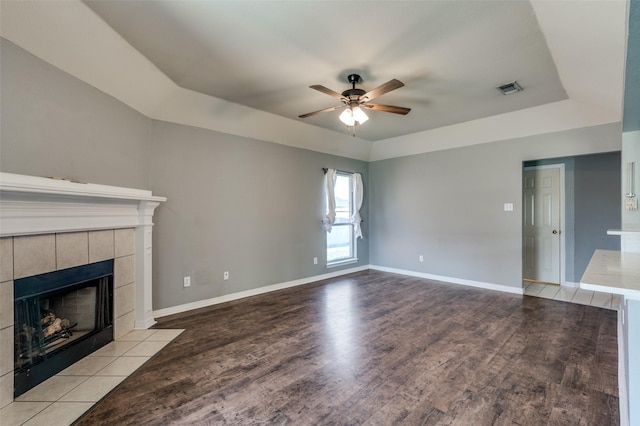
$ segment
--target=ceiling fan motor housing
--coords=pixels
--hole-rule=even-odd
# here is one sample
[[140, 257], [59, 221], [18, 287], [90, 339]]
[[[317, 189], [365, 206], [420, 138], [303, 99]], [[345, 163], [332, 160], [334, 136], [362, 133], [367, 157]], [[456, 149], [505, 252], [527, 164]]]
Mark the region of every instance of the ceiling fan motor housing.
[[358, 101], [359, 97], [365, 94], [366, 92], [365, 90], [353, 88], [351, 89], [346, 90], [341, 94], [346, 98], [350, 100], [348, 101]]
[[348, 82], [352, 84], [352, 88], [345, 90], [342, 94], [349, 102], [342, 102], [350, 106], [353, 103], [357, 103], [360, 97], [367, 92], [363, 90], [354, 88], [356, 87], [354, 86], [362, 81], [360, 74], [351, 74], [347, 76]]
[[347, 76], [348, 81], [352, 84], [352, 88], [348, 89], [341, 93], [336, 92], [321, 85], [314, 85], [309, 87], [340, 100], [341, 105], [331, 107], [305, 114], [300, 115], [299, 118], [306, 118], [320, 113], [334, 111], [341, 108], [348, 107], [351, 112], [361, 112], [360, 108], [356, 108], [362, 106], [368, 109], [405, 115], [410, 112], [411, 108], [400, 107], [391, 105], [373, 104], [367, 103], [371, 100], [405, 85], [398, 80], [393, 79], [367, 92], [354, 86], [362, 81], [360, 75], [356, 74], [351, 74]]

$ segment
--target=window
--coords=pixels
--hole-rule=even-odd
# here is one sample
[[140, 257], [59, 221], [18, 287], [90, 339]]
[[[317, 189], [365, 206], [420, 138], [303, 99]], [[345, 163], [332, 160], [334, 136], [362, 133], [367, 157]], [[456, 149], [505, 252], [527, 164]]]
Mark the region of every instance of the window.
[[351, 220], [354, 212], [353, 191], [353, 183], [354, 175], [349, 173], [336, 172], [336, 182], [334, 187], [335, 207], [335, 221], [332, 226], [331, 231], [326, 233], [327, 239], [327, 265], [329, 266], [353, 261], [357, 261], [357, 253], [354, 232], [354, 226]]

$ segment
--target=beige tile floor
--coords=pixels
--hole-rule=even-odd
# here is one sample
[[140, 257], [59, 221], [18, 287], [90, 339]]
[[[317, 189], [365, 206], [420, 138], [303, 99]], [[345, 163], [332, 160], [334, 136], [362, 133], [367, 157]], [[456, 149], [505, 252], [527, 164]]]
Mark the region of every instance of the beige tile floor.
[[621, 297], [615, 294], [595, 292], [574, 287], [565, 287], [536, 283], [524, 282], [524, 294], [527, 295], [580, 304], [593, 306], [607, 309], [618, 310], [621, 302]]
[[0, 410], [0, 426], [26, 425], [52, 425], [59, 426], [71, 424], [165, 346], [185, 330], [175, 329], [151, 330], [135, 330], [86, 357], [39, 385], [20, 396], [12, 403]]

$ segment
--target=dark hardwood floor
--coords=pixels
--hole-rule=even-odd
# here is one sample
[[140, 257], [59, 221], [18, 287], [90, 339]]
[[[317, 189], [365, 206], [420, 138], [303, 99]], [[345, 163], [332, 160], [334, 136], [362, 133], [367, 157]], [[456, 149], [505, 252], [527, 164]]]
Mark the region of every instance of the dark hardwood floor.
[[374, 271], [363, 272], [236, 301], [160, 319], [157, 328], [186, 328], [183, 333], [78, 421], [77, 425], [225, 425], [332, 425], [450, 425], [619, 425], [617, 371], [616, 311], [532, 297], [513, 295]]

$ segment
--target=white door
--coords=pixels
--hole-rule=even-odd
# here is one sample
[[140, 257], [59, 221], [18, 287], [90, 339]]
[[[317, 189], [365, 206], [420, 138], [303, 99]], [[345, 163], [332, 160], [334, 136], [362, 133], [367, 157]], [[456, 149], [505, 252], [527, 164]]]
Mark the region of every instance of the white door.
[[560, 189], [560, 167], [542, 167], [524, 170], [523, 187], [524, 198], [523, 202], [524, 218], [523, 241], [524, 247], [523, 276], [524, 280], [560, 284], [561, 244], [560, 234], [561, 230], [560, 217], [561, 208]]

